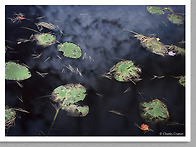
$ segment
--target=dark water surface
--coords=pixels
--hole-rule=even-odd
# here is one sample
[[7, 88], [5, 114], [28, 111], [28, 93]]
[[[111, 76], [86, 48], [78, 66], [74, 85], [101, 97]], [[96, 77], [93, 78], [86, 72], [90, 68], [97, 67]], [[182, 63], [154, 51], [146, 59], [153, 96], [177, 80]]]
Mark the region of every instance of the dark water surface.
[[[184, 125], [149, 125], [155, 131], [146, 133], [145, 135], [159, 135], [159, 132], [176, 132], [185, 134], [185, 88], [178, 84], [178, 79], [168, 76], [161, 79], [149, 80], [155, 75], [169, 75], [178, 76], [185, 75], [185, 58], [181, 56], [167, 57], [163, 57], [152, 53], [143, 48], [140, 43], [130, 32], [124, 31], [124, 29], [131, 30], [147, 36], [155, 36], [161, 39], [162, 43], [169, 45], [174, 44], [184, 48], [184, 44], [179, 44], [180, 41], [185, 40], [185, 25], [177, 25], [173, 24], [167, 20], [167, 14], [163, 15], [155, 15], [151, 14], [146, 10], [146, 6], [6, 6], [6, 40], [10, 40], [6, 44], [15, 50], [8, 50], [6, 54], [6, 61], [12, 61], [19, 60], [19, 63], [27, 64], [32, 74], [31, 78], [20, 82], [25, 87], [21, 88], [13, 81], [6, 81], [6, 105], [15, 108], [22, 108], [30, 112], [29, 114], [18, 112], [15, 125], [8, 130], [7, 135], [25, 136], [30, 135], [37, 136], [47, 134], [55, 114], [55, 110], [50, 99], [46, 97], [37, 99], [39, 97], [51, 94], [54, 89], [59, 86], [71, 83], [80, 83], [87, 88], [87, 95], [83, 103], [89, 106], [90, 110], [89, 114], [85, 117], [81, 118], [76, 118], [68, 116], [65, 111], [61, 110], [50, 133], [53, 136], [61, 135], [65, 136], [69, 135], [78, 136], [84, 135], [91, 136], [96, 135], [139, 136], [144, 135], [142, 131], [133, 124], [135, 123], [140, 124], [145, 123], [140, 116], [139, 103], [144, 101], [148, 102], [152, 99], [158, 98], [166, 104], [170, 113], [170, 122], [177, 122]], [[62, 52], [57, 52], [57, 44], [45, 48], [36, 44], [36, 42], [28, 42], [17, 45], [17, 39], [22, 38], [28, 39], [31, 35], [37, 33], [20, 27], [27, 27], [37, 30], [35, 23], [41, 21], [51, 23], [59, 27], [64, 33], [63, 36], [59, 30], [53, 31], [45, 29], [41, 32], [50, 32], [56, 34], [58, 42], [71, 42], [79, 45], [84, 53], [93, 58], [94, 62], [88, 59], [70, 59], [62, 56]], [[120, 61], [120, 59], [133, 60], [136, 64], [142, 68], [142, 80], [135, 85], [129, 82], [125, 83], [119, 82], [101, 77], [101, 74], [108, 72], [113, 65]], [[20, 23], [12, 23], [8, 18], [13, 17], [13, 12], [20, 13], [24, 13], [26, 18], [31, 20], [24, 20]], [[74, 69], [78, 68], [82, 73], [82, 77], [75, 73], [72, 73], [64, 66], [70, 64]], [[184, 6], [170, 6], [176, 13], [184, 13], [185, 9]], [[33, 60], [32, 53], [42, 53], [41, 57]], [[117, 115], [108, 111], [115, 110], [121, 112], [124, 116]], [[44, 79], [35, 72], [48, 73]], [[16, 97], [23, 97], [23, 103]], [[128, 88], [132, 89], [125, 93], [123, 92]], [[40, 20], [36, 18], [46, 16]], [[97, 93], [104, 96], [100, 98]], [[48, 61], [44, 62], [48, 57], [50, 57]], [[62, 59], [57, 58], [58, 54]], [[63, 67], [65, 72], [62, 73]]]

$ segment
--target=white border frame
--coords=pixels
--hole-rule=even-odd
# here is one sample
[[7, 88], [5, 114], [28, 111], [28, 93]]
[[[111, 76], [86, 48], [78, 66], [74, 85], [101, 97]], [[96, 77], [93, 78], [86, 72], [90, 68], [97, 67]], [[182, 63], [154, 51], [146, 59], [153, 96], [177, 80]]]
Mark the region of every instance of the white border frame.
[[90, 0], [81, 0], [83, 1], [72, 0], [68, 2], [63, 2], [38, 0], [34, 0], [30, 2], [30, 3], [24, 0], [1, 0], [2, 4], [0, 6], [0, 12], [1, 10], [0, 17], [4, 21], [3, 25], [1, 22], [0, 32], [1, 42], [0, 47], [1, 45], [0, 56], [1, 54], [0, 63], [4, 70], [0, 70], [0, 79], [2, 86], [1, 91], [0, 114], [1, 117], [5, 115], [5, 81], [4, 76], [5, 78], [5, 49], [4, 51], [5, 45], [5, 5], [185, 5], [185, 9], [186, 13], [185, 21], [186, 23], [185, 27], [186, 53], [186, 103], [185, 101], [186, 108], [185, 135], [186, 136], [170, 137], [159, 136], [151, 137], [146, 136], [142, 137], [123, 137], [125, 136], [113, 137], [109, 136], [95, 137], [91, 136], [87, 137], [42, 137], [5, 137], [5, 117], [0, 122], [0, 142], [187, 142], [191, 141], [191, 86], [191, 61], [191, 40], [190, 36], [191, 20], [190, 21], [191, 15], [191, 11], [190, 0], [131, 0], [114, 0], [111, 2], [107, 2], [104, 0], [100, 0], [97, 2]]

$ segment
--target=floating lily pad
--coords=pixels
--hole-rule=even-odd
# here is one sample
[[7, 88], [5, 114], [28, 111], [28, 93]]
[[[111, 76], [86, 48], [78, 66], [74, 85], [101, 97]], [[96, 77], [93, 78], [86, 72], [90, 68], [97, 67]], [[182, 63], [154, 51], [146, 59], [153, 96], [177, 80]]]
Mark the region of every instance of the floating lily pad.
[[154, 14], [164, 14], [164, 12], [162, 8], [161, 7], [149, 6], [148, 5], [147, 9], [149, 13]]
[[31, 77], [31, 74], [27, 67], [21, 65], [14, 62], [6, 62], [5, 65], [5, 79], [10, 80], [14, 80], [18, 81], [27, 79]]
[[179, 80], [179, 84], [185, 87], [185, 76], [182, 76]]
[[175, 24], [183, 24], [183, 17], [179, 15], [173, 14], [168, 14], [168, 20]]
[[53, 35], [49, 33], [40, 33], [42, 34], [38, 34], [34, 35], [34, 39], [36, 40], [38, 45], [40, 45], [44, 47], [46, 47], [54, 44], [56, 40], [56, 36]]
[[166, 46], [162, 43], [160, 42], [158, 38], [150, 37], [145, 36], [140, 34], [138, 34], [134, 36], [139, 40], [140, 40], [141, 43], [143, 47], [148, 48], [146, 49], [156, 54], [164, 56], [164, 55], [168, 54], [168, 52]]
[[6, 105], [5, 112], [5, 128], [7, 129], [11, 127], [14, 123], [16, 118], [16, 113], [14, 109], [15, 108], [10, 108], [7, 106]]
[[76, 102], [84, 100], [84, 99], [86, 95], [85, 93], [86, 91], [85, 87], [80, 84], [66, 84], [68, 85], [63, 85], [56, 88], [52, 93], [52, 99], [56, 102], [58, 102], [61, 107], [68, 106], [68, 105], [76, 103]]
[[155, 124], [168, 121], [169, 119], [169, 113], [167, 107], [164, 103], [157, 99], [155, 99], [150, 102], [149, 103], [145, 102], [140, 103], [140, 107], [139, 105], [141, 112], [141, 116], [145, 121], [150, 123]]
[[130, 81], [134, 83], [138, 82], [140, 79], [141, 81], [139, 73], [141, 73], [141, 69], [138, 67], [134, 65], [133, 61], [129, 60], [130, 61], [122, 61], [113, 66], [110, 70], [110, 73], [113, 73], [114, 77], [117, 81], [123, 82], [127, 82]]
[[178, 55], [180, 55], [184, 56], [185, 54], [185, 49], [179, 47], [175, 45], [171, 45], [170, 47], [169, 45], [169, 50], [174, 52]]
[[63, 54], [65, 57], [74, 58], [80, 58], [82, 54], [81, 51], [80, 47], [75, 44], [66, 42], [62, 44], [59, 44], [58, 46], [58, 50], [63, 52]]
[[68, 112], [67, 113], [67, 114], [74, 117], [82, 117], [86, 116], [89, 112], [89, 107], [87, 106], [80, 106], [73, 104], [71, 104], [71, 105], [63, 107], [61, 108], [63, 109]]

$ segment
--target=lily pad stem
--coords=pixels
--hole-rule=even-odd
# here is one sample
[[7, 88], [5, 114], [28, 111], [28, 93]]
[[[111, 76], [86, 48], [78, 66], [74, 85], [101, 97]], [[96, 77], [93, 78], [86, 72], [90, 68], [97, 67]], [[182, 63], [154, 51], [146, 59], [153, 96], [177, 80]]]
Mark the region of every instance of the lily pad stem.
[[48, 134], [49, 134], [53, 126], [55, 121], [60, 109], [60, 108], [59, 106], [56, 110], [56, 113], [53, 119], [53, 121], [48, 132]]

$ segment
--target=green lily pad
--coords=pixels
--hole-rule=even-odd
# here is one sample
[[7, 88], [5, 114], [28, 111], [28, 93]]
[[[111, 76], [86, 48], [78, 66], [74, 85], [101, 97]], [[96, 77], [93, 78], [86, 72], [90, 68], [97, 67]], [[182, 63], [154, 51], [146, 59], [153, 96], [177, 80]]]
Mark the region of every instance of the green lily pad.
[[5, 65], [5, 79], [10, 80], [14, 80], [18, 81], [27, 79], [31, 77], [31, 74], [27, 67], [21, 65], [14, 62], [6, 62]]
[[139, 81], [140, 79], [141, 81], [139, 73], [141, 73], [141, 69], [138, 67], [134, 65], [133, 61], [129, 60], [130, 61], [126, 60], [128, 61], [122, 61], [113, 66], [110, 70], [111, 71], [109, 72], [114, 74], [114, 78], [118, 81], [122, 82], [126, 82], [130, 81], [134, 83]]
[[10, 108], [7, 106], [6, 105], [5, 112], [5, 128], [8, 129], [9, 128], [14, 124], [16, 116], [16, 112], [15, 112], [14, 108]]
[[164, 56], [164, 55], [168, 54], [167, 48], [164, 44], [159, 41], [159, 38], [149, 37], [139, 34], [135, 35], [135, 37], [139, 40], [143, 47], [147, 48], [147, 50], [151, 51], [153, 53]]
[[85, 93], [86, 91], [85, 87], [80, 84], [66, 84], [68, 85], [63, 85], [56, 88], [52, 93], [52, 98], [55, 102], [59, 103], [59, 104], [61, 108], [67, 106], [71, 104], [77, 103], [79, 101], [83, 101], [86, 95]]
[[67, 114], [74, 117], [82, 117], [86, 116], [89, 112], [89, 107], [87, 106], [79, 106], [74, 104], [70, 104], [72, 105], [62, 107], [62, 110], [63, 108], [66, 112], [67, 110]]
[[56, 36], [53, 35], [49, 33], [40, 33], [42, 34], [38, 34], [34, 35], [34, 39], [36, 40], [38, 45], [40, 45], [44, 47], [46, 47], [54, 44], [56, 40]]
[[186, 84], [185, 80], [185, 76], [182, 76], [179, 80], [179, 84], [185, 87], [185, 82]]
[[170, 47], [169, 45], [169, 50], [172, 51], [174, 51], [177, 55], [181, 55], [184, 56], [185, 54], [185, 49], [179, 47], [175, 45], [171, 45]]
[[140, 107], [139, 105], [141, 112], [141, 117], [147, 122], [154, 124], [161, 123], [165, 122], [169, 120], [169, 113], [167, 107], [164, 103], [157, 99], [155, 99], [150, 102], [149, 103], [145, 102], [140, 103]]
[[148, 5], [147, 9], [149, 13], [154, 14], [164, 14], [164, 12], [162, 8], [161, 7], [149, 6]]
[[173, 14], [168, 14], [168, 20], [175, 24], [183, 24], [183, 17], [179, 15]]
[[62, 44], [59, 44], [58, 46], [58, 50], [63, 52], [63, 54], [65, 57], [74, 58], [80, 58], [82, 54], [81, 51], [80, 47], [75, 44], [66, 42]]

